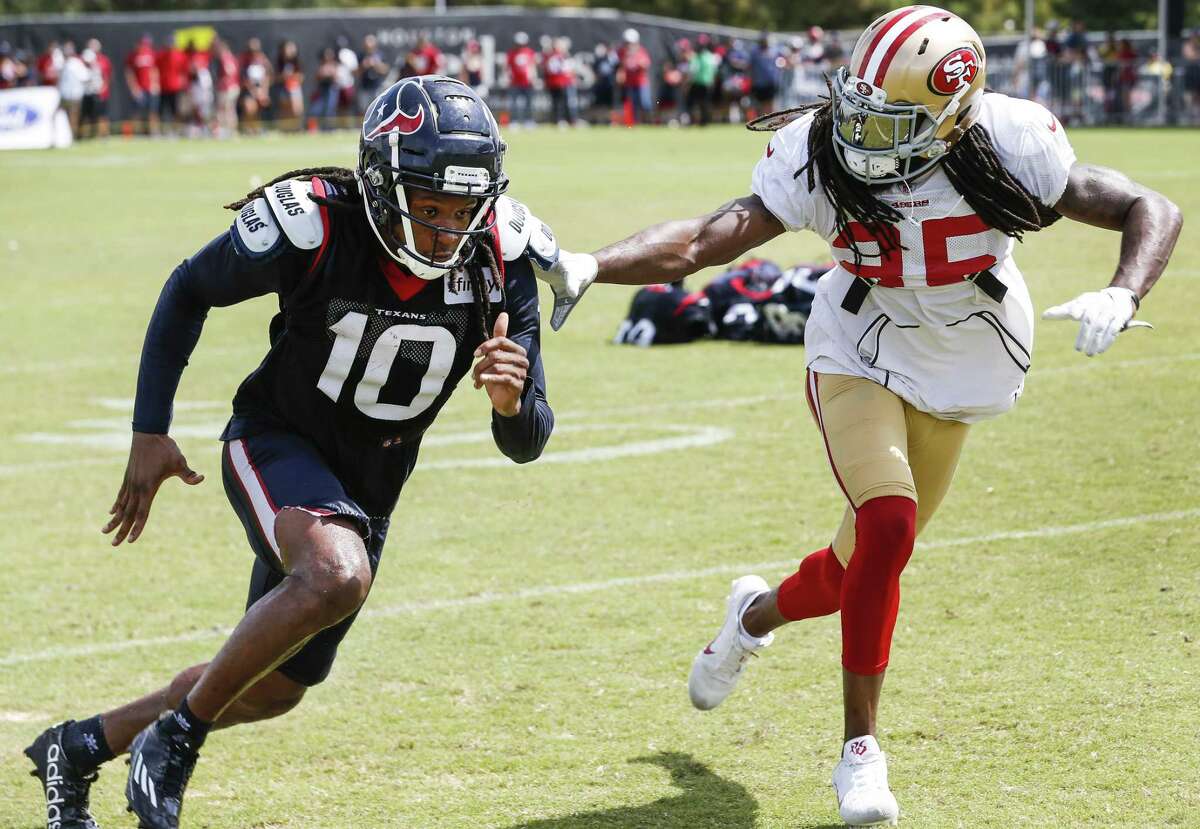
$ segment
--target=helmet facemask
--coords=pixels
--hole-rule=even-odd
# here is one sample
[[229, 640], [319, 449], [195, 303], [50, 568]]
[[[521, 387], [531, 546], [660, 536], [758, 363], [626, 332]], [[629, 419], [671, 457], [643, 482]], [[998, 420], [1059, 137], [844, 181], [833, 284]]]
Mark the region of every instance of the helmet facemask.
[[[436, 279], [463, 265], [472, 254], [476, 240], [492, 231], [495, 223], [492, 207], [496, 197], [507, 190], [507, 177], [494, 182], [486, 168], [448, 165], [441, 175], [423, 175], [377, 160], [356, 173], [364, 195], [364, 205], [370, 225], [379, 241], [390, 256], [417, 276], [429, 280]], [[406, 188], [477, 198], [471, 220], [464, 229], [436, 224], [416, 216], [411, 209]], [[429, 229], [432, 233], [430, 251], [425, 255], [417, 247], [414, 225]], [[450, 254], [444, 259], [433, 258], [447, 236], [452, 245]], [[396, 227], [401, 228], [401, 236], [396, 236]]]
[[945, 122], [959, 112], [964, 98], [971, 92], [970, 87], [964, 87], [954, 94], [939, 112], [919, 103], [886, 102], [886, 91], [851, 75], [846, 67], [841, 67], [833, 81], [833, 139], [838, 149], [835, 153], [844, 168], [855, 178], [869, 185], [885, 184], [906, 181], [925, 172], [951, 149], [952, 141], [937, 137]]

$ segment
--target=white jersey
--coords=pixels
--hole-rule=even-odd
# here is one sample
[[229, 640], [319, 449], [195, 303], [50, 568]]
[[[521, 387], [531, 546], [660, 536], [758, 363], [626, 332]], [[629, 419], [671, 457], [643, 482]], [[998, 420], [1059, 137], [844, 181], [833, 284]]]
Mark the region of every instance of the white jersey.
[[[900, 244], [885, 252], [858, 222], [849, 226], [863, 259], [857, 265], [845, 239], [838, 237], [833, 210], [817, 175], [816, 188], [808, 190], [808, 173], [795, 174], [808, 160], [807, 144], [812, 115], [804, 116], [776, 132], [753, 173], [752, 190], [789, 231], [811, 230], [826, 238], [837, 266], [820, 281], [805, 336], [808, 366], [816, 371], [865, 377], [886, 386], [918, 409], [941, 418], [972, 422], [997, 415], [1011, 408], [1022, 391], [1032, 349], [1033, 313], [1028, 291], [1012, 257], [1014, 239], [986, 225], [954, 187], [940, 166], [915, 182], [890, 185], [876, 193], [904, 216], [892, 227]], [[987, 92], [982, 98], [978, 124], [989, 133], [1003, 166], [1043, 204], [1051, 208], [1062, 196], [1075, 155], [1060, 123], [1038, 103]], [[875, 282], [857, 314], [844, 310], [840, 303], [857, 276]], [[991, 299], [969, 279], [987, 270], [1008, 288], [1002, 303]]]

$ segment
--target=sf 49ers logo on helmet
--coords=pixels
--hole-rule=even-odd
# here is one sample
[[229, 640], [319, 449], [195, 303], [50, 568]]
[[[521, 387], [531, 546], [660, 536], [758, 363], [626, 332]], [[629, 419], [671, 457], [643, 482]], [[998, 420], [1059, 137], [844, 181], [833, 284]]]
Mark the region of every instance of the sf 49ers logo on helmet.
[[981, 61], [974, 48], [968, 47], [959, 48], [948, 54], [937, 63], [931, 72], [928, 80], [929, 88], [938, 94], [950, 96], [971, 85], [979, 74]]

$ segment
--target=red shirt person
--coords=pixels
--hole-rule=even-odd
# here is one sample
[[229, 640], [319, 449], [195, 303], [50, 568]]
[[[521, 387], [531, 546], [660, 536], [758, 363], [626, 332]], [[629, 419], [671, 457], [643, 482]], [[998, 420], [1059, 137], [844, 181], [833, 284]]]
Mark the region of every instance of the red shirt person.
[[515, 46], [507, 52], [507, 62], [510, 78], [511, 87], [517, 89], [529, 89], [533, 88], [536, 72], [537, 56], [533, 49], [528, 45], [528, 34], [519, 31], [514, 38]]
[[65, 59], [61, 48], [57, 41], [51, 41], [44, 52], [39, 55], [36, 62], [36, 68], [39, 84], [47, 86], [57, 86]]
[[159, 76], [161, 95], [176, 95], [186, 89], [189, 69], [189, 62], [186, 53], [172, 42], [157, 53], [157, 65]]
[[559, 39], [554, 45], [552, 49], [545, 54], [543, 60], [543, 70], [546, 89], [551, 91], [566, 89], [574, 85], [575, 79], [573, 64], [566, 45]]
[[159, 80], [157, 60], [150, 35], [142, 36], [137, 46], [127, 55], [125, 63], [126, 79], [131, 93], [136, 100], [147, 94], [157, 96], [159, 92]]
[[430, 74], [441, 74], [444, 62], [443, 54], [428, 38], [421, 36], [413, 49], [406, 57], [402, 75], [406, 77]]

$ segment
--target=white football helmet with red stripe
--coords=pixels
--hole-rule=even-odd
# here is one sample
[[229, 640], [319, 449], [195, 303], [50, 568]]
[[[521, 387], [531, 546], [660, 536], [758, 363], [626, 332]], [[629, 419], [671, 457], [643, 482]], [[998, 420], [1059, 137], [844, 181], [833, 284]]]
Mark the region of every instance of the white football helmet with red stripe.
[[876, 184], [903, 181], [917, 176], [949, 151], [975, 119], [985, 82], [985, 51], [979, 36], [971, 26], [955, 14], [933, 6], [917, 5], [894, 10], [874, 21], [858, 39], [847, 67], [840, 68], [833, 82], [834, 140], [841, 152], [836, 153], [846, 170], [865, 183]]

